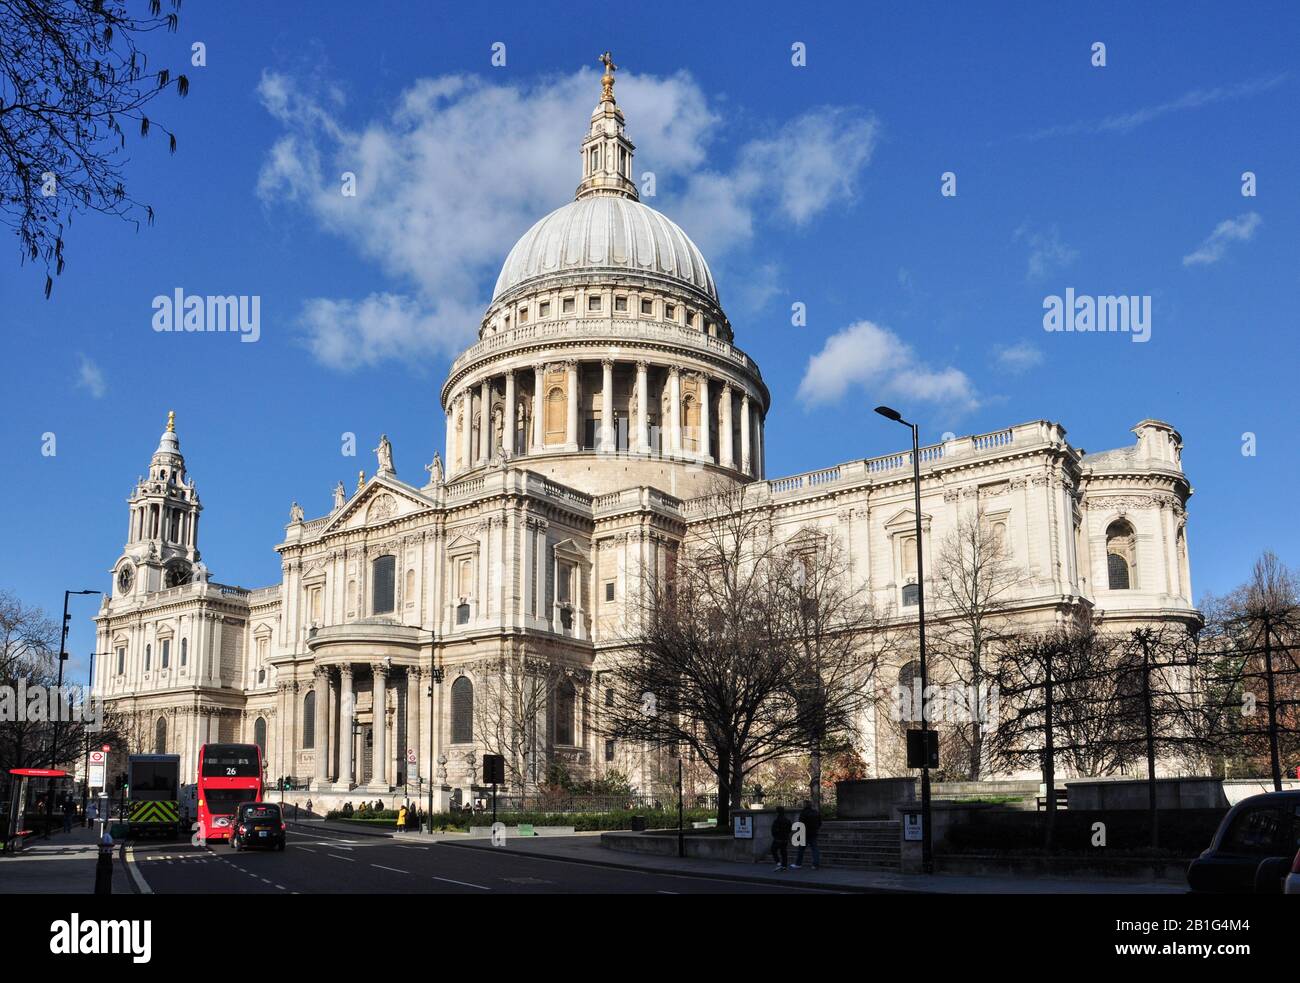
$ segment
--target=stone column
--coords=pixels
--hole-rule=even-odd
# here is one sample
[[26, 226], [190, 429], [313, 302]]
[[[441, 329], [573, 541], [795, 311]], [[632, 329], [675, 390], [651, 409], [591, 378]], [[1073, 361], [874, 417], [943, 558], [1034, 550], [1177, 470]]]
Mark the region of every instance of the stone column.
[[764, 420], [761, 416], [757, 416], [755, 423], [755, 437], [756, 441], [755, 454], [755, 476], [761, 480], [765, 477], [764, 444], [763, 430], [764, 424]]
[[578, 385], [579, 381], [578, 370], [578, 363], [572, 360], [566, 363], [567, 375], [567, 412], [566, 435], [566, 449], [575, 452], [578, 448], [578, 429], [579, 407]]
[[[418, 787], [421, 772], [419, 762], [424, 761], [424, 749], [421, 741], [420, 710], [423, 702], [422, 691], [422, 670], [418, 667], [407, 668], [407, 694], [406, 707], [408, 747], [416, 749], [417, 764], [414, 770], [408, 762], [405, 766], [408, 783]], [[406, 749], [402, 749], [404, 761]]]
[[503, 438], [508, 457], [513, 457], [516, 452], [516, 399], [515, 376], [514, 369], [505, 371], [505, 404], [503, 412]]
[[373, 674], [372, 733], [373, 754], [372, 763], [372, 783], [385, 791], [389, 788], [386, 720], [386, 693], [389, 668], [381, 663], [374, 663], [372, 666]]
[[636, 366], [637, 405], [638, 409], [636, 424], [636, 450], [641, 453], [647, 453], [649, 449], [649, 428], [647, 363], [643, 361], [637, 361]]
[[543, 391], [544, 383], [544, 365], [536, 362], [533, 366], [534, 377], [533, 410], [532, 453], [539, 453], [544, 445]]
[[446, 463], [445, 474], [447, 478], [456, 472], [456, 450], [454, 446], [455, 434], [455, 400], [454, 395], [449, 401], [446, 414], [446, 432], [444, 454]]
[[470, 471], [474, 466], [474, 458], [472, 429], [473, 407], [473, 390], [467, 385], [462, 392], [461, 396], [462, 414], [461, 454], [463, 471]]
[[603, 451], [609, 453], [615, 451], [617, 437], [613, 423], [613, 359], [602, 359], [601, 431], [600, 446]]
[[314, 765], [314, 775], [315, 785], [319, 790], [327, 784], [328, 746], [328, 670], [323, 667], [316, 667], [313, 672], [314, 679], [315, 709], [313, 725]]
[[746, 474], [751, 474], [751, 420], [748, 393], [743, 393], [741, 401], [741, 418], [740, 425], [741, 447], [741, 461], [740, 470]]
[[340, 758], [338, 782], [348, 789], [352, 787], [355, 746], [355, 738], [353, 724], [355, 717], [355, 700], [353, 682], [353, 670], [351, 664], [344, 664], [339, 667], [340, 671]]
[[681, 418], [680, 407], [681, 400], [680, 379], [680, 370], [674, 366], [670, 371], [669, 381], [670, 395], [670, 421], [669, 425], [670, 443], [670, 450], [673, 455], [680, 454], [682, 447]]
[[481, 385], [480, 405], [480, 423], [479, 462], [486, 464], [491, 454], [491, 434], [492, 430], [491, 413], [491, 388], [489, 379], [484, 379]]
[[700, 433], [697, 443], [699, 454], [706, 459], [711, 459], [710, 408], [709, 380], [707, 374], [701, 373], [699, 377], [700, 419]]
[[733, 432], [732, 413], [732, 391], [729, 383], [723, 382], [720, 400], [720, 428], [719, 465], [728, 468], [734, 468]]

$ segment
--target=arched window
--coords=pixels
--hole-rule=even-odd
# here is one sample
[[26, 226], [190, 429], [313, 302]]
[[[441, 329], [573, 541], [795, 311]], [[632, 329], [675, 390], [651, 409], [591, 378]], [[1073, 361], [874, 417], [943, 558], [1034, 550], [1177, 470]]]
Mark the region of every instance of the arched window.
[[567, 401], [563, 388], [554, 385], [547, 393], [544, 415], [545, 431], [545, 440], [547, 444], [563, 443], [566, 439], [567, 429]]
[[471, 743], [473, 739], [473, 705], [474, 701], [473, 684], [467, 677], [461, 676], [454, 681], [451, 690], [451, 742], [457, 744]]
[[576, 692], [572, 682], [565, 678], [555, 687], [553, 706], [554, 730], [554, 741], [555, 745], [572, 746], [575, 742], [575, 724]]
[[315, 745], [315, 721], [316, 697], [315, 690], [310, 690], [303, 699], [302, 745], [303, 749], [313, 749]]
[[165, 717], [159, 717], [156, 722], [155, 726], [154, 749], [154, 754], [166, 754], [167, 730], [167, 725]]
[[145, 653], [144, 668], [145, 672], [149, 672], [151, 668], [151, 644], [146, 645]]
[[394, 609], [395, 573], [395, 555], [385, 555], [375, 559], [372, 564], [372, 614], [391, 613]]
[[180, 650], [180, 666], [184, 668], [187, 664], [187, 639], [183, 638], [181, 641]]
[[694, 451], [700, 448], [699, 438], [700, 412], [698, 402], [693, 395], [687, 395], [682, 402], [682, 432], [683, 446], [685, 450]]
[[406, 571], [405, 584], [404, 601], [408, 604], [414, 600], [415, 594], [415, 571], [413, 568]]
[[256, 721], [254, 727], [254, 742], [258, 747], [264, 760], [266, 755], [266, 744], [267, 724], [265, 718], [259, 716]]
[[1106, 537], [1107, 570], [1108, 588], [1112, 590], [1131, 590], [1137, 582], [1136, 571], [1136, 538], [1132, 525], [1124, 519], [1118, 519], [1107, 528]]

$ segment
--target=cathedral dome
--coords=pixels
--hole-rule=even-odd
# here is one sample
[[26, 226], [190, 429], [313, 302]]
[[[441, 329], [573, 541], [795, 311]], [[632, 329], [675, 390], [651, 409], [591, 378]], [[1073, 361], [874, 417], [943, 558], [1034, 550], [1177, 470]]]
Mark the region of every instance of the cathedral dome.
[[537, 285], [549, 278], [579, 274], [587, 275], [636, 274], [692, 289], [718, 304], [715, 282], [703, 254], [682, 229], [662, 214], [632, 198], [617, 194], [594, 194], [566, 204], [538, 221], [512, 248], [499, 275], [493, 294], [494, 301], [518, 287]]

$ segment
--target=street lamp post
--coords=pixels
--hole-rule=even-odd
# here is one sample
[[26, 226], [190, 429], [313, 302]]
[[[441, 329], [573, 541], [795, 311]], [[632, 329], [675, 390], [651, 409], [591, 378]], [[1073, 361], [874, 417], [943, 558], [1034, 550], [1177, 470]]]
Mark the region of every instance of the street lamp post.
[[[97, 595], [103, 592], [96, 590], [82, 590], [78, 591], [64, 590], [63, 612], [58, 659], [58, 668], [56, 688], [58, 693], [58, 704], [53, 725], [49, 757], [49, 766], [52, 770], [57, 766], [58, 746], [63, 713], [62, 696], [63, 663], [68, 659], [66, 648], [70, 616], [68, 611], [70, 595]], [[47, 794], [46, 825], [44, 836], [48, 837], [53, 813], [53, 795], [51, 789]]]
[[903, 419], [899, 412], [887, 406], [879, 406], [874, 409], [879, 415], [908, 427], [912, 436], [912, 451], [917, 579], [918, 636], [921, 683], [921, 720], [925, 754], [922, 764], [921, 798], [922, 818], [922, 868], [925, 873], [933, 873], [930, 771], [928, 763], [929, 754], [928, 715], [928, 671], [925, 641], [924, 573], [922, 541], [921, 488], [919, 462], [919, 439], [918, 426]]

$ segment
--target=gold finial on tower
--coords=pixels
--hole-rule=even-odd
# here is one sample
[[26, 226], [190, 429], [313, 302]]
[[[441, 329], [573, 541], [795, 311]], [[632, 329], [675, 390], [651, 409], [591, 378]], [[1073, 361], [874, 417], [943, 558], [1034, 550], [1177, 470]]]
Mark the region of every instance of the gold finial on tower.
[[170, 432], [175, 432], [175, 413], [172, 409], [168, 414], [167, 431]]
[[606, 51], [597, 60], [605, 66], [605, 71], [601, 79], [602, 87], [601, 102], [615, 103], [613, 89], [615, 78], [613, 74], [617, 69], [610, 52]]

